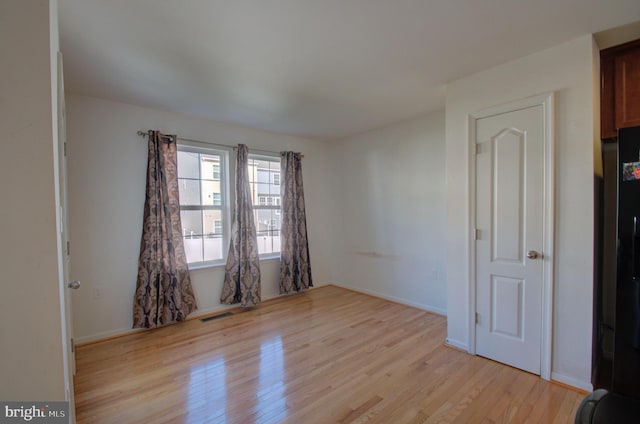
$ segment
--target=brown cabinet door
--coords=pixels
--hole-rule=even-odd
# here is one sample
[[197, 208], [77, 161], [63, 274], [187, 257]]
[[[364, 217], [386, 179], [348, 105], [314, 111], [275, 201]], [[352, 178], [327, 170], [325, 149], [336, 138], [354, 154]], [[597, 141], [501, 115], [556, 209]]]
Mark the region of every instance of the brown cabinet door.
[[602, 54], [601, 57], [601, 106], [600, 110], [601, 114], [601, 139], [615, 139], [617, 136], [617, 128], [615, 120], [615, 91], [614, 84], [615, 80], [614, 76], [615, 72], [614, 56]]
[[615, 122], [617, 128], [631, 127], [640, 125], [640, 50], [634, 50], [622, 55], [615, 57]]

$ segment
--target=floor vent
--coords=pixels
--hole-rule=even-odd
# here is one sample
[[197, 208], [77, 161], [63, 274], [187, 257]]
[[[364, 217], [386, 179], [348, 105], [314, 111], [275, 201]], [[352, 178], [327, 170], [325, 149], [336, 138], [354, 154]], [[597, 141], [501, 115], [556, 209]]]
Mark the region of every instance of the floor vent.
[[220, 314], [212, 316], [211, 316], [204, 318], [201, 319], [201, 322], [206, 322], [217, 319], [233, 315], [231, 312], [227, 312], [225, 313]]

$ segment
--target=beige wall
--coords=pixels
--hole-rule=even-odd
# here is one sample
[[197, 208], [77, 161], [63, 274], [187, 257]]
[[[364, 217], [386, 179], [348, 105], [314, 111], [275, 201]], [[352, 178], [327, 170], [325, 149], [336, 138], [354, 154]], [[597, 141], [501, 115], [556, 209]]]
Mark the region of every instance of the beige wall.
[[[131, 327], [131, 312], [137, 265], [145, 181], [146, 142], [135, 134], [138, 129], [156, 128], [190, 138], [233, 144], [243, 142], [252, 147], [276, 151], [290, 149], [302, 151], [305, 155], [303, 166], [311, 248], [312, 269], [316, 285], [331, 281], [445, 314], [444, 114], [438, 113], [331, 144], [267, 133], [233, 125], [83, 96], [69, 94], [67, 100], [69, 157], [68, 162], [71, 237], [72, 243], [71, 278], [82, 280], [83, 288], [73, 293], [75, 336], [79, 342], [127, 332]], [[216, 267], [191, 271], [201, 313], [223, 309], [218, 300], [225, 269]], [[279, 260], [262, 261], [263, 298], [278, 296]], [[355, 255], [354, 251], [379, 252], [400, 258], [392, 260]], [[94, 299], [96, 286], [102, 293], [102, 299]], [[344, 252], [343, 239], [353, 244]]]
[[2, 242], [0, 246], [0, 261], [2, 293], [0, 299], [0, 400], [65, 400], [65, 385], [61, 318], [56, 195], [56, 159], [54, 153], [57, 141], [53, 118], [57, 96], [52, 91], [52, 75], [55, 82], [56, 73], [51, 71], [51, 52], [57, 50], [56, 4], [52, 4], [52, 22], [50, 26], [50, 3], [45, 0], [3, 0], [0, 4], [0, 94], [0, 127], [3, 131], [0, 146], [0, 197], [3, 205], [0, 209]]
[[445, 161], [444, 110], [430, 115], [334, 142], [332, 154], [334, 159], [333, 186], [337, 195], [335, 203], [340, 209], [339, 230], [334, 239], [335, 255], [332, 261], [336, 270], [336, 283], [362, 291], [442, 314], [446, 313], [445, 257], [446, 228], [445, 205]]
[[[337, 204], [328, 183], [330, 172], [328, 165], [329, 144], [249, 129], [245, 127], [94, 98], [70, 94], [67, 98], [68, 155], [70, 237], [72, 245], [71, 260], [71, 278], [82, 280], [83, 287], [73, 293], [74, 328], [77, 341], [81, 342], [130, 331], [132, 324], [132, 304], [136, 281], [144, 201], [147, 142], [136, 134], [137, 130], [156, 129], [186, 138], [232, 145], [244, 143], [251, 148], [273, 151], [292, 150], [304, 152], [303, 168], [313, 277], [316, 286], [331, 280], [332, 268], [328, 258], [332, 247], [330, 234], [333, 223], [332, 214]], [[224, 273], [224, 266], [192, 270], [191, 275], [199, 307], [199, 314], [227, 308], [219, 303]], [[261, 265], [263, 300], [277, 296], [279, 288], [279, 259], [263, 261]], [[94, 298], [95, 288], [101, 288], [102, 298]]]
[[469, 300], [468, 282], [469, 272], [469, 162], [467, 118], [469, 114], [484, 108], [547, 92], [556, 92], [556, 163], [555, 258], [553, 326], [552, 379], [589, 390], [590, 384], [593, 272], [593, 194], [595, 119], [594, 73], [596, 48], [591, 36], [585, 36], [568, 43], [507, 63], [453, 82], [447, 86], [446, 106], [447, 170], [447, 302], [449, 343], [468, 349]]

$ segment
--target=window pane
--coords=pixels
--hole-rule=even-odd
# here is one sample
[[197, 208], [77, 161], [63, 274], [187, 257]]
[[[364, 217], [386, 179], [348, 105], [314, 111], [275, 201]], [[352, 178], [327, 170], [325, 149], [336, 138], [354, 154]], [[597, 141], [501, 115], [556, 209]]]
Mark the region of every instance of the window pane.
[[184, 178], [188, 178], [199, 179], [199, 158], [197, 153], [186, 152], [182, 151], [178, 151], [178, 169], [179, 177]]
[[[202, 205], [212, 205], [221, 206], [221, 182], [209, 180], [209, 181], [204, 180], [201, 181], [202, 189]], [[216, 198], [217, 200], [218, 203], [216, 203]]]
[[256, 228], [256, 232], [268, 231], [268, 224], [271, 217], [271, 209], [255, 209], [254, 212]]
[[281, 216], [275, 213], [277, 211], [273, 210], [270, 225], [270, 230], [273, 246], [273, 252], [279, 252], [281, 245], [280, 246], [281, 240]]
[[200, 178], [203, 180], [220, 180], [220, 156], [216, 155], [200, 154], [201, 160], [201, 174]]
[[183, 238], [186, 257], [188, 263], [201, 262], [203, 261], [203, 240], [201, 236], [195, 236], [193, 237], [189, 236]]
[[277, 210], [271, 209], [256, 209], [254, 213], [256, 225], [256, 230], [258, 242], [258, 249], [260, 254], [276, 253], [280, 251], [280, 236], [281, 218], [277, 213], [276, 215]]
[[211, 236], [204, 236], [204, 261], [210, 261], [219, 260], [223, 259], [224, 252], [223, 247], [223, 239], [222, 235], [215, 235]]
[[280, 195], [280, 159], [276, 157], [272, 158], [255, 157], [250, 157], [248, 166], [250, 183], [252, 194], [252, 199], [254, 206], [254, 215], [255, 223], [258, 239], [258, 249], [260, 254], [265, 254], [276, 253], [280, 251], [280, 206], [281, 202]]
[[196, 180], [191, 180], [179, 178], [178, 181], [179, 187], [180, 205], [200, 205], [200, 181]]
[[273, 244], [272, 239], [267, 232], [258, 232], [257, 234], [258, 248], [259, 254], [266, 254], [273, 253]]
[[258, 248], [259, 254], [272, 253], [272, 244], [269, 233], [268, 228], [268, 220], [270, 217], [270, 210], [262, 209], [254, 210]]
[[[188, 263], [197, 263], [211, 261], [219, 261], [224, 259], [228, 247], [225, 242], [225, 217], [228, 212], [223, 192], [229, 187], [223, 185], [228, 183], [223, 180], [227, 164], [227, 154], [219, 151], [178, 145], [178, 172], [180, 203], [182, 207], [181, 214], [183, 236]], [[206, 210], [202, 207], [218, 207], [218, 209]], [[190, 152], [184, 150], [191, 150], [198, 153]]]
[[279, 236], [280, 231], [281, 227], [281, 215], [276, 212], [281, 212], [278, 210], [272, 210], [271, 220], [270, 225], [270, 231], [271, 229], [273, 235], [275, 236]]
[[[258, 159], [254, 159], [249, 162], [249, 167], [254, 167], [258, 170], [261, 170], [264, 174], [264, 172], [269, 170], [271, 165], [270, 165], [272, 161], [268, 160]], [[278, 159], [273, 159], [276, 160]]]
[[[204, 222], [204, 232], [203, 234], [207, 236], [222, 235], [222, 210], [203, 210]], [[220, 223], [217, 226], [216, 223]]]
[[202, 226], [202, 211], [196, 210], [197, 211], [185, 210], [181, 210], [181, 220], [183, 232], [183, 237], [194, 237], [203, 235]]

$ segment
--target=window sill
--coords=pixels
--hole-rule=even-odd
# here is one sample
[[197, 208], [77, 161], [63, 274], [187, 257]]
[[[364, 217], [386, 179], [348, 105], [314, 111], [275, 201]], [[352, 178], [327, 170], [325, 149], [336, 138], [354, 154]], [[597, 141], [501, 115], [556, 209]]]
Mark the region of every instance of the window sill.
[[280, 253], [276, 253], [278, 254], [273, 254], [260, 256], [260, 261], [275, 260], [280, 260]]
[[[215, 262], [213, 263], [206, 263], [190, 264], [188, 265], [189, 271], [193, 271], [204, 270], [214, 268], [223, 268], [226, 266], [226, 262]], [[267, 261], [280, 260], [280, 254], [278, 253], [276, 254], [260, 256], [259, 259], [261, 261]]]
[[221, 262], [215, 262], [213, 263], [204, 263], [190, 264], [188, 265], [189, 269], [189, 271], [200, 270], [208, 269], [213, 268], [224, 268], [226, 264], [227, 263]]

